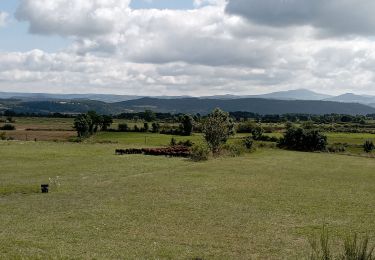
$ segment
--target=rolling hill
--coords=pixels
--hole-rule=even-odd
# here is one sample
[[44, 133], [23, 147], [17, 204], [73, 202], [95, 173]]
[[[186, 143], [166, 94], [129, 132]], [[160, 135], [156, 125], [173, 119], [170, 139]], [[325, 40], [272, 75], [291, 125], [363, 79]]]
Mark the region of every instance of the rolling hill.
[[12, 110], [19, 113], [42, 113], [46, 114], [53, 113], [61, 113], [74, 114], [86, 112], [90, 110], [94, 110], [101, 114], [117, 114], [125, 112], [139, 112], [148, 109], [157, 112], [182, 113], [194, 113], [206, 114], [218, 107], [228, 112], [241, 111], [251, 112], [261, 114], [281, 114], [292, 113], [315, 114], [329, 114], [331, 113], [357, 115], [363, 115], [375, 113], [375, 108], [366, 105], [355, 103], [348, 103], [325, 101], [287, 100], [264, 99], [256, 98], [228, 99], [179, 98], [160, 99], [158, 98], [141, 98], [139, 99], [113, 103], [106, 103], [101, 101], [85, 100], [33, 101], [26, 101], [11, 99], [0, 100], [0, 110]]

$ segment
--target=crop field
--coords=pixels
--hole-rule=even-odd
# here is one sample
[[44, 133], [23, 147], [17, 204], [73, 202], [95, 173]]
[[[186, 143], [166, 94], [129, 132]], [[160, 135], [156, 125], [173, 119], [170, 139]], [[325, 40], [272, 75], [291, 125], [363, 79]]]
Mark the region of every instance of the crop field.
[[[77, 144], [67, 143], [2, 141], [0, 145], [0, 219], [0, 258], [84, 258], [167, 259], [191, 259], [197, 257], [208, 259], [298, 259], [306, 257], [309, 252], [308, 238], [317, 233], [326, 222], [334, 235], [333, 243], [350, 232], [369, 233], [374, 239], [375, 189], [374, 159], [321, 153], [302, 153], [268, 149], [261, 149], [254, 153], [235, 158], [213, 159], [207, 162], [195, 163], [185, 159], [136, 155], [120, 156], [113, 155], [117, 144]], [[60, 176], [60, 186], [52, 186], [49, 194], [38, 193], [39, 185]]]

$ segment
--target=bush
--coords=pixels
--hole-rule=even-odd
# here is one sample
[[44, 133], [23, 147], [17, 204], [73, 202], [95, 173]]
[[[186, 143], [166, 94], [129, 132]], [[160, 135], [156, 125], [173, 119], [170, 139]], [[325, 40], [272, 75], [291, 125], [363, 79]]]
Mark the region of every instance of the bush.
[[254, 144], [252, 137], [249, 136], [247, 137], [243, 140], [243, 143], [246, 148], [246, 149], [251, 150], [253, 146], [253, 142]]
[[204, 145], [194, 145], [191, 150], [191, 154], [190, 156], [191, 160], [198, 162], [199, 161], [206, 161], [209, 159], [210, 151], [208, 147]]
[[368, 140], [364, 143], [363, 148], [366, 153], [371, 153], [374, 149], [375, 151], [375, 146], [373, 142]]
[[176, 146], [177, 144], [177, 142], [175, 138], [171, 138], [170, 145], [171, 146]]
[[190, 140], [185, 140], [187, 141], [179, 141], [178, 144], [180, 146], [191, 147], [195, 144]]
[[121, 132], [125, 132], [129, 131], [129, 128], [127, 124], [125, 123], [121, 123], [123, 124], [119, 124], [118, 127], [118, 131]]
[[0, 133], [0, 140], [6, 140], [6, 134], [7, 133], [4, 132]]
[[222, 146], [221, 152], [225, 154], [226, 155], [233, 157], [237, 157], [242, 155], [246, 152], [245, 150], [245, 146], [242, 144], [236, 143], [234, 144], [226, 144]]
[[308, 152], [317, 151], [325, 151], [327, 146], [327, 137], [319, 132], [318, 130], [314, 130], [298, 128], [289, 128], [284, 135], [284, 137], [279, 140], [278, 145], [281, 149], [282, 148], [299, 151], [310, 151]]
[[334, 144], [329, 146], [328, 145], [327, 150], [332, 153], [345, 152], [346, 150], [346, 146], [342, 144]]
[[0, 130], [15, 130], [16, 129], [14, 125], [10, 124], [7, 124], [3, 125], [1, 128], [0, 126]]

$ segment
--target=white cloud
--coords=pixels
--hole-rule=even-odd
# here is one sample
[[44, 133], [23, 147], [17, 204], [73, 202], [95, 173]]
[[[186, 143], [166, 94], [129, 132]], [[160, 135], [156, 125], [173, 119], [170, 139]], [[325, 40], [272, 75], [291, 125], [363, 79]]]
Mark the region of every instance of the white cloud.
[[0, 12], [0, 28], [3, 27], [5, 27], [6, 26], [9, 15], [8, 13], [1, 11]]
[[30, 25], [30, 32], [41, 34], [58, 34], [66, 36], [73, 35], [97, 35], [110, 33], [116, 29], [115, 26], [117, 24], [127, 22], [121, 19], [127, 17], [128, 13], [128, 6], [131, 0], [52, 0], [21, 0], [21, 3], [16, 13], [17, 20], [28, 21]]
[[[332, 93], [338, 93], [345, 91], [375, 93], [374, 85], [375, 81], [375, 49], [372, 39], [364, 36], [338, 39], [331, 37], [320, 39], [315, 37], [322, 29], [302, 15], [312, 3], [306, 3], [305, 7], [298, 5], [296, 0], [282, 1], [287, 4], [295, 4], [298, 10], [296, 17], [292, 16], [288, 19], [269, 14], [269, 21], [262, 17], [255, 18], [248, 15], [248, 5], [257, 1], [230, 0], [226, 13], [224, 0], [212, 0], [194, 1], [198, 9], [190, 10], [130, 10], [129, 1], [115, 0], [22, 0], [16, 18], [29, 23], [31, 33], [48, 35], [55, 34], [71, 38], [74, 43], [58, 53], [48, 53], [38, 50], [22, 53], [0, 53], [0, 88], [9, 87], [20, 90], [30, 87], [38, 87], [38, 91], [59, 92], [110, 92], [126, 94], [157, 95], [202, 95], [231, 93], [236, 94], [250, 94], [297, 88], [305, 88]], [[237, 12], [242, 5], [244, 12], [241, 16], [229, 14]], [[266, 14], [270, 11], [260, 4], [259, 10]], [[326, 26], [323, 30], [336, 30], [335, 36], [339, 31], [335, 26], [330, 29]], [[279, 7], [278, 12], [290, 12]], [[279, 25], [278, 19], [288, 28]], [[352, 1], [341, 0], [348, 4]], [[337, 3], [332, 0], [326, 2]]]

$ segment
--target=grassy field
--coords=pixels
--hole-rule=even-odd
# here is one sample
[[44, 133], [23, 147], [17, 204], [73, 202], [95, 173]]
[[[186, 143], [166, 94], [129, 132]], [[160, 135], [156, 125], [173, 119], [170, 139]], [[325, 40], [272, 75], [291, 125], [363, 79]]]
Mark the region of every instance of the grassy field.
[[[115, 156], [114, 151], [118, 144], [81, 144], [38, 142], [0, 142], [0, 259], [44, 258], [125, 259], [190, 259], [197, 257], [208, 259], [302, 259], [309, 254], [308, 238], [318, 232], [323, 223], [328, 224], [334, 237], [344, 237], [350, 230], [368, 234], [375, 240], [375, 185], [375, 159], [318, 153], [301, 153], [278, 150], [260, 150], [242, 157], [214, 159], [203, 163], [194, 163], [186, 159], [139, 156]], [[37, 193], [40, 183], [48, 183], [48, 179], [59, 175], [62, 183], [59, 188], [53, 187], [49, 194]]]

